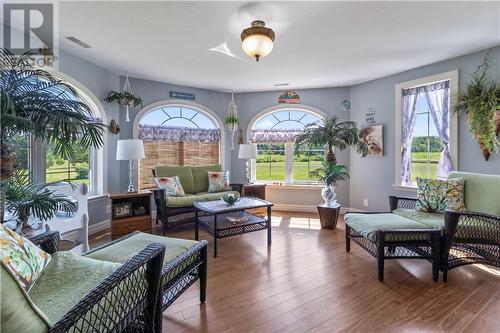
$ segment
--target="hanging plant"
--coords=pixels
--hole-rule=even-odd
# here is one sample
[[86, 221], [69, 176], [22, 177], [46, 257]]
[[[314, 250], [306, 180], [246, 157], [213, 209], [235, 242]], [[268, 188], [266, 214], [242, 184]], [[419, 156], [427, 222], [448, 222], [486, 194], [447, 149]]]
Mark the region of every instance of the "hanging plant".
[[500, 130], [500, 89], [495, 82], [490, 79], [488, 75], [489, 59], [487, 54], [482, 63], [472, 75], [470, 82], [466, 85], [464, 90], [458, 94], [458, 102], [455, 110], [459, 115], [464, 114], [467, 116], [467, 121], [469, 130], [474, 136], [476, 140], [479, 143], [483, 156], [488, 161], [490, 154], [495, 154], [498, 150], [500, 143], [497, 137]]
[[224, 118], [224, 123], [227, 128], [231, 134], [231, 150], [234, 150], [234, 136], [238, 128], [240, 122], [238, 117], [237, 114], [237, 107], [234, 100], [234, 93], [232, 93], [231, 99], [230, 103], [228, 107], [228, 116]]
[[128, 77], [127, 75], [123, 90], [122, 92], [110, 91], [104, 100], [109, 103], [116, 102], [125, 106], [126, 110], [126, 117], [125, 121], [128, 122], [130, 121], [129, 110], [130, 107], [136, 107], [138, 106], [143, 107], [142, 100], [140, 97], [134, 94]]
[[224, 124], [227, 125], [239, 125], [240, 122], [238, 117], [236, 116], [231, 115], [224, 118]]

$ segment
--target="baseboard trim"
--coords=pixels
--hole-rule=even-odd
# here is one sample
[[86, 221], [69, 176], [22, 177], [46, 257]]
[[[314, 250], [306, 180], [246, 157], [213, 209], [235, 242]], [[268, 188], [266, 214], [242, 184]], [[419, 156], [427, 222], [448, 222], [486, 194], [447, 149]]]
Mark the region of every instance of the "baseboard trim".
[[[106, 220], [89, 225], [89, 236], [94, 234], [105, 230], [110, 228], [110, 226], [111, 220], [107, 219], [109, 220]], [[64, 239], [75, 241], [77, 237], [77, 231], [71, 231], [64, 234]]]
[[[317, 213], [317, 208], [316, 206], [308, 205], [302, 205], [280, 204], [274, 204], [273, 209], [273, 210], [280, 211], [300, 212], [311, 213]], [[340, 214], [344, 214], [348, 212], [352, 212], [361, 211], [359, 210], [353, 209], [348, 207], [341, 207]]]

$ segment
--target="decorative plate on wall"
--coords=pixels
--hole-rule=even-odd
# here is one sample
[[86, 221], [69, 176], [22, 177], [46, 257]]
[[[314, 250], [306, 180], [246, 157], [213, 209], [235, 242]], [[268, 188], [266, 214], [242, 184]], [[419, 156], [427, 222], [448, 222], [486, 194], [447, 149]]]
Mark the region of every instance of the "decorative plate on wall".
[[347, 100], [342, 101], [341, 104], [341, 109], [346, 112], [348, 112], [349, 111], [351, 107], [351, 103], [350, 101], [346, 99]]

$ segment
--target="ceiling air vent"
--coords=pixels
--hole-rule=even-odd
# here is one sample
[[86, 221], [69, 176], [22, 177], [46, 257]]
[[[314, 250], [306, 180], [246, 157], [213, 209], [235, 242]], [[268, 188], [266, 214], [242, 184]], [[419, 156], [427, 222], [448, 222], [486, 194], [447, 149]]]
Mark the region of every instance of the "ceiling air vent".
[[66, 39], [82, 47], [83, 48], [91, 48], [91, 46], [82, 41], [75, 37], [71, 36], [70, 37], [66, 37]]
[[290, 84], [288, 83], [275, 83], [274, 86], [276, 87], [280, 87], [287, 86]]

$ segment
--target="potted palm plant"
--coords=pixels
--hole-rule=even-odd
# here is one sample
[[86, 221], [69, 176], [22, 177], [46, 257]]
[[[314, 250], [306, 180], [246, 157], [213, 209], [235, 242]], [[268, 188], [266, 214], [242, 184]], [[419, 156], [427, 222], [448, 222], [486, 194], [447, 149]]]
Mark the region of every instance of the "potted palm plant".
[[28, 53], [18, 56], [12, 54], [9, 50], [2, 48], [0, 52], [0, 104], [1, 108], [0, 117], [1, 126], [0, 133], [1, 160], [0, 213], [0, 222], [3, 222], [5, 201], [16, 214], [21, 225], [25, 223], [30, 214], [42, 220], [47, 219], [60, 208], [72, 208], [67, 199], [60, 197], [49, 191], [44, 190], [45, 186], [30, 184], [30, 177], [15, 175], [15, 162], [16, 158], [13, 146], [14, 138], [18, 135], [31, 136], [34, 140], [45, 141], [54, 145], [54, 153], [58, 158], [71, 159], [75, 154], [74, 148], [77, 143], [81, 147], [87, 148], [92, 147], [98, 148], [102, 146], [104, 125], [93, 120], [92, 112], [88, 105], [81, 101], [76, 90], [70, 85], [47, 71], [39, 69], [33, 67], [31, 59], [32, 53]]
[[336, 215], [333, 215], [334, 218], [322, 219], [322, 227], [331, 228], [335, 227], [340, 207], [336, 199], [336, 194], [335, 190], [338, 182], [349, 179], [348, 169], [343, 165], [338, 165], [334, 149], [344, 150], [348, 147], [354, 147], [362, 156], [366, 156], [367, 152], [367, 146], [360, 141], [359, 134], [359, 129], [356, 122], [350, 121], [339, 122], [338, 117], [332, 116], [332, 117], [323, 119], [318, 123], [312, 123], [307, 125], [302, 133], [295, 138], [295, 145], [297, 149], [307, 149], [317, 147], [326, 147], [327, 150], [326, 157], [322, 162], [322, 167], [310, 172], [310, 176], [320, 181], [324, 182], [325, 186], [322, 191], [322, 196], [324, 200], [324, 204], [318, 207], [318, 211], [322, 217], [325, 207], [335, 209]]

